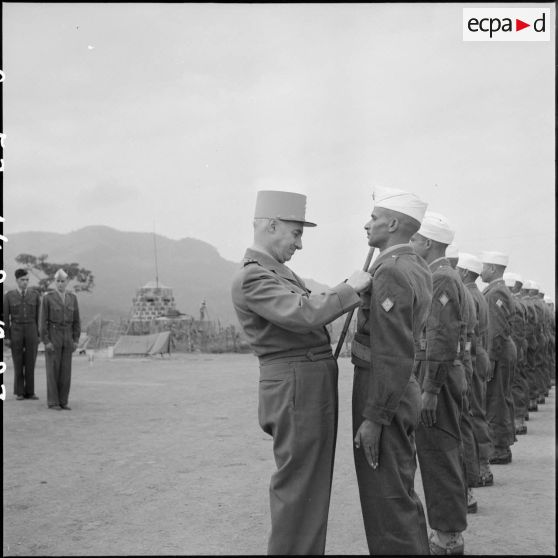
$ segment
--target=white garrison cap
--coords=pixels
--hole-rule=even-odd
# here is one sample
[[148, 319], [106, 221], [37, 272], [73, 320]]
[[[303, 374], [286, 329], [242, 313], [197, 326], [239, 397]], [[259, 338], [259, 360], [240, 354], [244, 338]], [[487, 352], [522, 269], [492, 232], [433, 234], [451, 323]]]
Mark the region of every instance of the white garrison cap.
[[373, 197], [375, 207], [379, 207], [399, 212], [409, 216], [421, 223], [428, 204], [422, 201], [419, 197], [412, 193], [406, 192], [398, 189], [376, 186], [374, 189]]
[[525, 280], [522, 287], [527, 290], [531, 289], [531, 286], [533, 282], [530, 280]]
[[482, 263], [477, 257], [472, 254], [466, 253], [459, 253], [459, 259], [458, 257], [457, 267], [474, 272], [475, 273], [480, 274], [482, 270]]
[[503, 278], [507, 287], [514, 287], [516, 282], [523, 283], [523, 282], [519, 274], [510, 272], [507, 272], [503, 274]]
[[499, 265], [503, 266], [507, 266], [509, 260], [508, 255], [501, 252], [491, 251], [491, 252], [487, 251], [482, 253], [481, 260], [483, 263]]
[[547, 295], [545, 295], [543, 299], [546, 303], [551, 304], [553, 303], [552, 299]]
[[435, 241], [448, 245], [452, 243], [455, 233], [455, 232], [450, 226], [446, 217], [438, 213], [428, 211], [425, 214], [420, 228], [418, 234]]
[[68, 277], [67, 273], [61, 268], [55, 273], [54, 278], [55, 279], [67, 279]]
[[445, 256], [448, 258], [458, 258], [459, 256], [459, 251], [457, 245], [453, 244], [450, 245], [446, 247]]

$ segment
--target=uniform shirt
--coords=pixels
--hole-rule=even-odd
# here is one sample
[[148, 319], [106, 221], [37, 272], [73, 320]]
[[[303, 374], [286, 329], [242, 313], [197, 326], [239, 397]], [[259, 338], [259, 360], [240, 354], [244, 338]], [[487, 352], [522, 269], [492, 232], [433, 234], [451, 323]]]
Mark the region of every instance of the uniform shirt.
[[[367, 398], [363, 413], [364, 417], [378, 423], [386, 425], [390, 424], [399, 406], [400, 400], [413, 372], [415, 353], [424, 335], [425, 326], [430, 307], [432, 295], [432, 278], [426, 262], [417, 254], [410, 245], [396, 245], [382, 252], [370, 269], [372, 276], [372, 283], [370, 289], [361, 294], [362, 302], [357, 315], [357, 332], [355, 340], [369, 348], [369, 361], [370, 371]], [[353, 349], [353, 363], [361, 365], [356, 354]]]
[[512, 316], [511, 323], [512, 330], [511, 335], [518, 350], [522, 353], [525, 343], [527, 335], [527, 311], [525, 306], [518, 294], [512, 293], [512, 299], [514, 303], [515, 310]]
[[488, 305], [483, 295], [474, 281], [466, 284], [466, 290], [470, 293], [475, 305], [476, 322], [475, 333], [475, 352], [478, 352], [480, 348], [488, 352], [488, 322], [489, 318], [488, 313]]
[[469, 290], [465, 288], [464, 291], [464, 299], [466, 311], [464, 312], [464, 316], [466, 331], [466, 343], [465, 350], [470, 352], [471, 355], [476, 354], [476, 337], [477, 319], [475, 302]]
[[325, 325], [358, 305], [361, 299], [353, 288], [344, 283], [319, 294], [311, 294], [301, 279], [286, 266], [280, 263], [271, 256], [259, 251], [248, 249], [239, 271], [234, 277], [231, 290], [233, 304], [241, 327], [252, 349], [258, 357], [286, 350], [309, 349], [331, 343]]
[[36, 289], [30, 288], [26, 288], [24, 296], [18, 288], [7, 292], [4, 297], [3, 304], [3, 312], [5, 324], [5, 335], [6, 339], [11, 339], [11, 326], [14, 324], [29, 324], [34, 323], [39, 327], [40, 297], [39, 293]]
[[511, 324], [513, 315], [515, 311], [515, 305], [511, 291], [505, 284], [504, 279], [500, 278], [490, 282], [483, 293], [487, 301], [489, 310], [489, 358], [492, 360], [499, 360], [503, 355], [504, 343], [511, 338], [512, 325]]
[[521, 293], [520, 296], [526, 312], [526, 335], [527, 345], [531, 350], [535, 350], [538, 346], [537, 335], [537, 314], [531, 298], [528, 294]]
[[432, 273], [433, 289], [432, 304], [426, 327], [427, 348], [426, 353], [427, 365], [422, 387], [424, 391], [437, 394], [446, 380], [448, 371], [455, 361], [460, 358], [466, 329], [465, 323], [466, 301], [465, 288], [457, 272], [451, 266], [446, 258], [439, 258], [429, 264]]
[[75, 343], [79, 342], [81, 328], [77, 298], [74, 294], [66, 291], [64, 302], [62, 302], [61, 294], [55, 291], [50, 291], [43, 296], [41, 308], [40, 327], [40, 331], [41, 339], [45, 345], [52, 342], [50, 335], [51, 328], [70, 331], [72, 338]]

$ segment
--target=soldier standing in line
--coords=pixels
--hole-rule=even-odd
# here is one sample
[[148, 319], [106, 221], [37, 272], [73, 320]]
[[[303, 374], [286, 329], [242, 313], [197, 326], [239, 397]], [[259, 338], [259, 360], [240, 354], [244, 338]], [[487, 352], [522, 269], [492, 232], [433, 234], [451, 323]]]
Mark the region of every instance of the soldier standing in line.
[[24, 269], [16, 269], [15, 274], [17, 288], [9, 291], [4, 295], [3, 306], [3, 320], [5, 324], [5, 344], [11, 348], [12, 359], [14, 370], [14, 394], [17, 400], [30, 399], [34, 400], [38, 399], [34, 391], [34, 372], [39, 342], [39, 324], [40, 294], [35, 288], [28, 288], [29, 278], [28, 271]]
[[525, 420], [529, 421], [529, 412], [536, 412], [538, 409], [537, 403], [538, 391], [538, 385], [536, 367], [536, 353], [539, 343], [537, 338], [538, 326], [538, 322], [537, 313], [533, 303], [533, 299], [530, 295], [530, 290], [532, 281], [526, 279], [522, 286], [520, 293], [521, 300], [526, 310], [526, 315], [527, 323], [526, 334], [527, 346], [525, 354], [525, 367], [528, 386], [528, 411], [525, 415]]
[[[478, 513], [478, 504], [472, 489], [480, 485], [480, 474], [479, 451], [473, 428], [471, 407], [473, 376], [472, 349], [477, 321], [475, 303], [469, 291], [465, 287], [465, 303], [464, 312], [465, 340], [461, 357], [466, 374], [467, 384], [467, 391], [464, 395], [460, 426], [464, 450], [464, 472], [467, 483], [467, 504], [468, 513]], [[455, 270], [459, 259], [457, 246], [452, 244], [446, 248], [446, 258]], [[462, 275], [458, 273], [460, 280]]]
[[522, 435], [527, 434], [527, 427], [525, 424], [525, 417], [528, 411], [529, 389], [527, 375], [526, 357], [527, 341], [527, 310], [525, 305], [519, 295], [523, 281], [519, 274], [506, 272], [503, 276], [506, 285], [513, 294], [513, 300], [515, 304], [515, 309], [512, 319], [512, 330], [511, 334], [517, 350], [517, 359], [513, 383], [511, 388], [514, 405], [514, 417], [515, 431], [516, 435]]
[[483, 263], [481, 277], [488, 285], [483, 293], [487, 301], [489, 309], [489, 354], [491, 366], [487, 388], [487, 417], [494, 449], [490, 459], [490, 464], [511, 464], [512, 456], [510, 447], [515, 441], [515, 433], [513, 403], [511, 389], [515, 368], [517, 353], [516, 347], [511, 336], [512, 327], [511, 323], [515, 307], [513, 296], [505, 284], [503, 275], [508, 263], [508, 256], [500, 252], [484, 252], [481, 259]]
[[550, 378], [550, 371], [548, 365], [548, 356], [549, 336], [548, 325], [547, 306], [544, 302], [544, 292], [539, 286], [539, 291], [537, 294], [537, 302], [541, 308], [542, 326], [543, 348], [541, 352], [541, 365], [542, 375], [543, 395], [538, 402], [544, 404], [545, 402], [545, 397], [548, 397], [551, 385]]
[[555, 375], [556, 371], [555, 356], [555, 313], [554, 304], [552, 300], [548, 295], [543, 298], [547, 308], [547, 319], [549, 338], [548, 357], [550, 376], [550, 390], [555, 384]]
[[323, 554], [325, 550], [327, 524], [337, 431], [338, 407], [338, 366], [332, 354], [330, 338], [325, 325], [360, 304], [358, 293], [369, 286], [371, 279], [368, 273], [358, 270], [346, 281], [319, 294], [311, 294], [301, 279], [285, 264], [302, 245], [303, 227], [316, 225], [305, 220], [306, 195], [277, 191], [260, 191], [257, 196], [254, 224], [254, 243], [246, 252], [241, 268], [232, 282], [232, 299], [241, 327], [260, 363], [259, 400], [258, 416], [261, 428], [273, 438], [273, 449], [277, 469], [271, 478], [270, 489], [271, 531], [268, 547], [268, 554]]
[[535, 333], [537, 341], [537, 348], [534, 355], [535, 357], [534, 364], [536, 385], [537, 383], [536, 397], [535, 401], [537, 405], [545, 403], [545, 394], [547, 389], [544, 366], [544, 353], [546, 345], [546, 340], [544, 320], [544, 308], [539, 296], [539, 284], [531, 280], [529, 292], [530, 298], [537, 317], [536, 322], [536, 329]]
[[488, 370], [490, 363], [488, 355], [488, 306], [484, 297], [476, 285], [476, 281], [482, 270], [482, 264], [476, 256], [466, 253], [460, 253], [456, 268], [467, 290], [473, 299], [475, 307], [476, 322], [471, 350], [471, 361], [473, 368], [473, 378], [470, 402], [473, 427], [478, 450], [480, 474], [478, 486], [489, 486], [493, 484], [493, 474], [489, 465], [489, 458], [492, 452], [492, 443], [486, 418], [486, 391]]
[[68, 405], [68, 400], [71, 382], [72, 353], [77, 349], [81, 330], [78, 304], [76, 295], [66, 291], [68, 276], [64, 270], [60, 268], [54, 276], [56, 289], [43, 295], [40, 322], [40, 330], [41, 338], [45, 346], [46, 373], [47, 383], [47, 401], [49, 409], [58, 410], [72, 410]]
[[369, 245], [379, 248], [380, 253], [369, 271], [372, 276], [372, 286], [361, 294], [362, 301], [357, 318], [357, 329], [351, 346], [352, 362], [355, 366], [352, 403], [354, 447], [354, 458], [363, 518], [369, 551], [374, 555], [429, 555], [429, 545], [423, 507], [414, 490], [416, 463], [415, 430], [419, 421], [421, 402], [420, 388], [414, 374], [415, 354], [425, 342], [425, 327], [432, 297], [432, 279], [427, 265], [409, 245], [410, 238], [418, 230], [427, 205], [413, 194], [390, 188], [376, 188], [374, 206], [370, 221], [365, 226]]
[[464, 474], [462, 437], [460, 427], [463, 399], [467, 389], [467, 380], [461, 357], [465, 335], [464, 320], [465, 294], [462, 282], [445, 257], [446, 247], [453, 241], [454, 233], [444, 215], [426, 212], [420, 230], [411, 238], [411, 245], [419, 255], [425, 259], [432, 273], [433, 287], [432, 304], [426, 327], [426, 355], [419, 357], [418, 375], [422, 390], [422, 403], [421, 422], [416, 432], [416, 444], [424, 490], [429, 524], [433, 531], [430, 536], [430, 554], [464, 554], [463, 533], [467, 526], [467, 486]]

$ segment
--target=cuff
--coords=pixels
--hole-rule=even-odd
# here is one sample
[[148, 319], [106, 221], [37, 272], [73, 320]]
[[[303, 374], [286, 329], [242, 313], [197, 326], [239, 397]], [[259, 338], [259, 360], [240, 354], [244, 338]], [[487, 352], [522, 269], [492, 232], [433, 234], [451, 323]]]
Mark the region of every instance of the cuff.
[[345, 283], [341, 283], [332, 289], [337, 295], [339, 299], [342, 308], [344, 312], [350, 310], [354, 308], [360, 304], [360, 297], [356, 291], [350, 286]]

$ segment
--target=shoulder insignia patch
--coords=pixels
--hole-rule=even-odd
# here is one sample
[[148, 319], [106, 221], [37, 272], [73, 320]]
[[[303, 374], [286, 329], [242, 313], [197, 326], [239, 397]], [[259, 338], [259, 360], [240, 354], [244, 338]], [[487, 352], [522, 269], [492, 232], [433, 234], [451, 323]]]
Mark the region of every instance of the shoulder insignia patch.
[[448, 303], [450, 299], [449, 298], [445, 292], [438, 298], [443, 307], [444, 306]]
[[502, 307], [503, 305], [503, 301], [500, 299], [499, 298], [496, 302], [496, 304], [498, 307]]
[[389, 312], [392, 307], [394, 306], [394, 302], [388, 297], [381, 303], [381, 305], [387, 313], [388, 312]]

